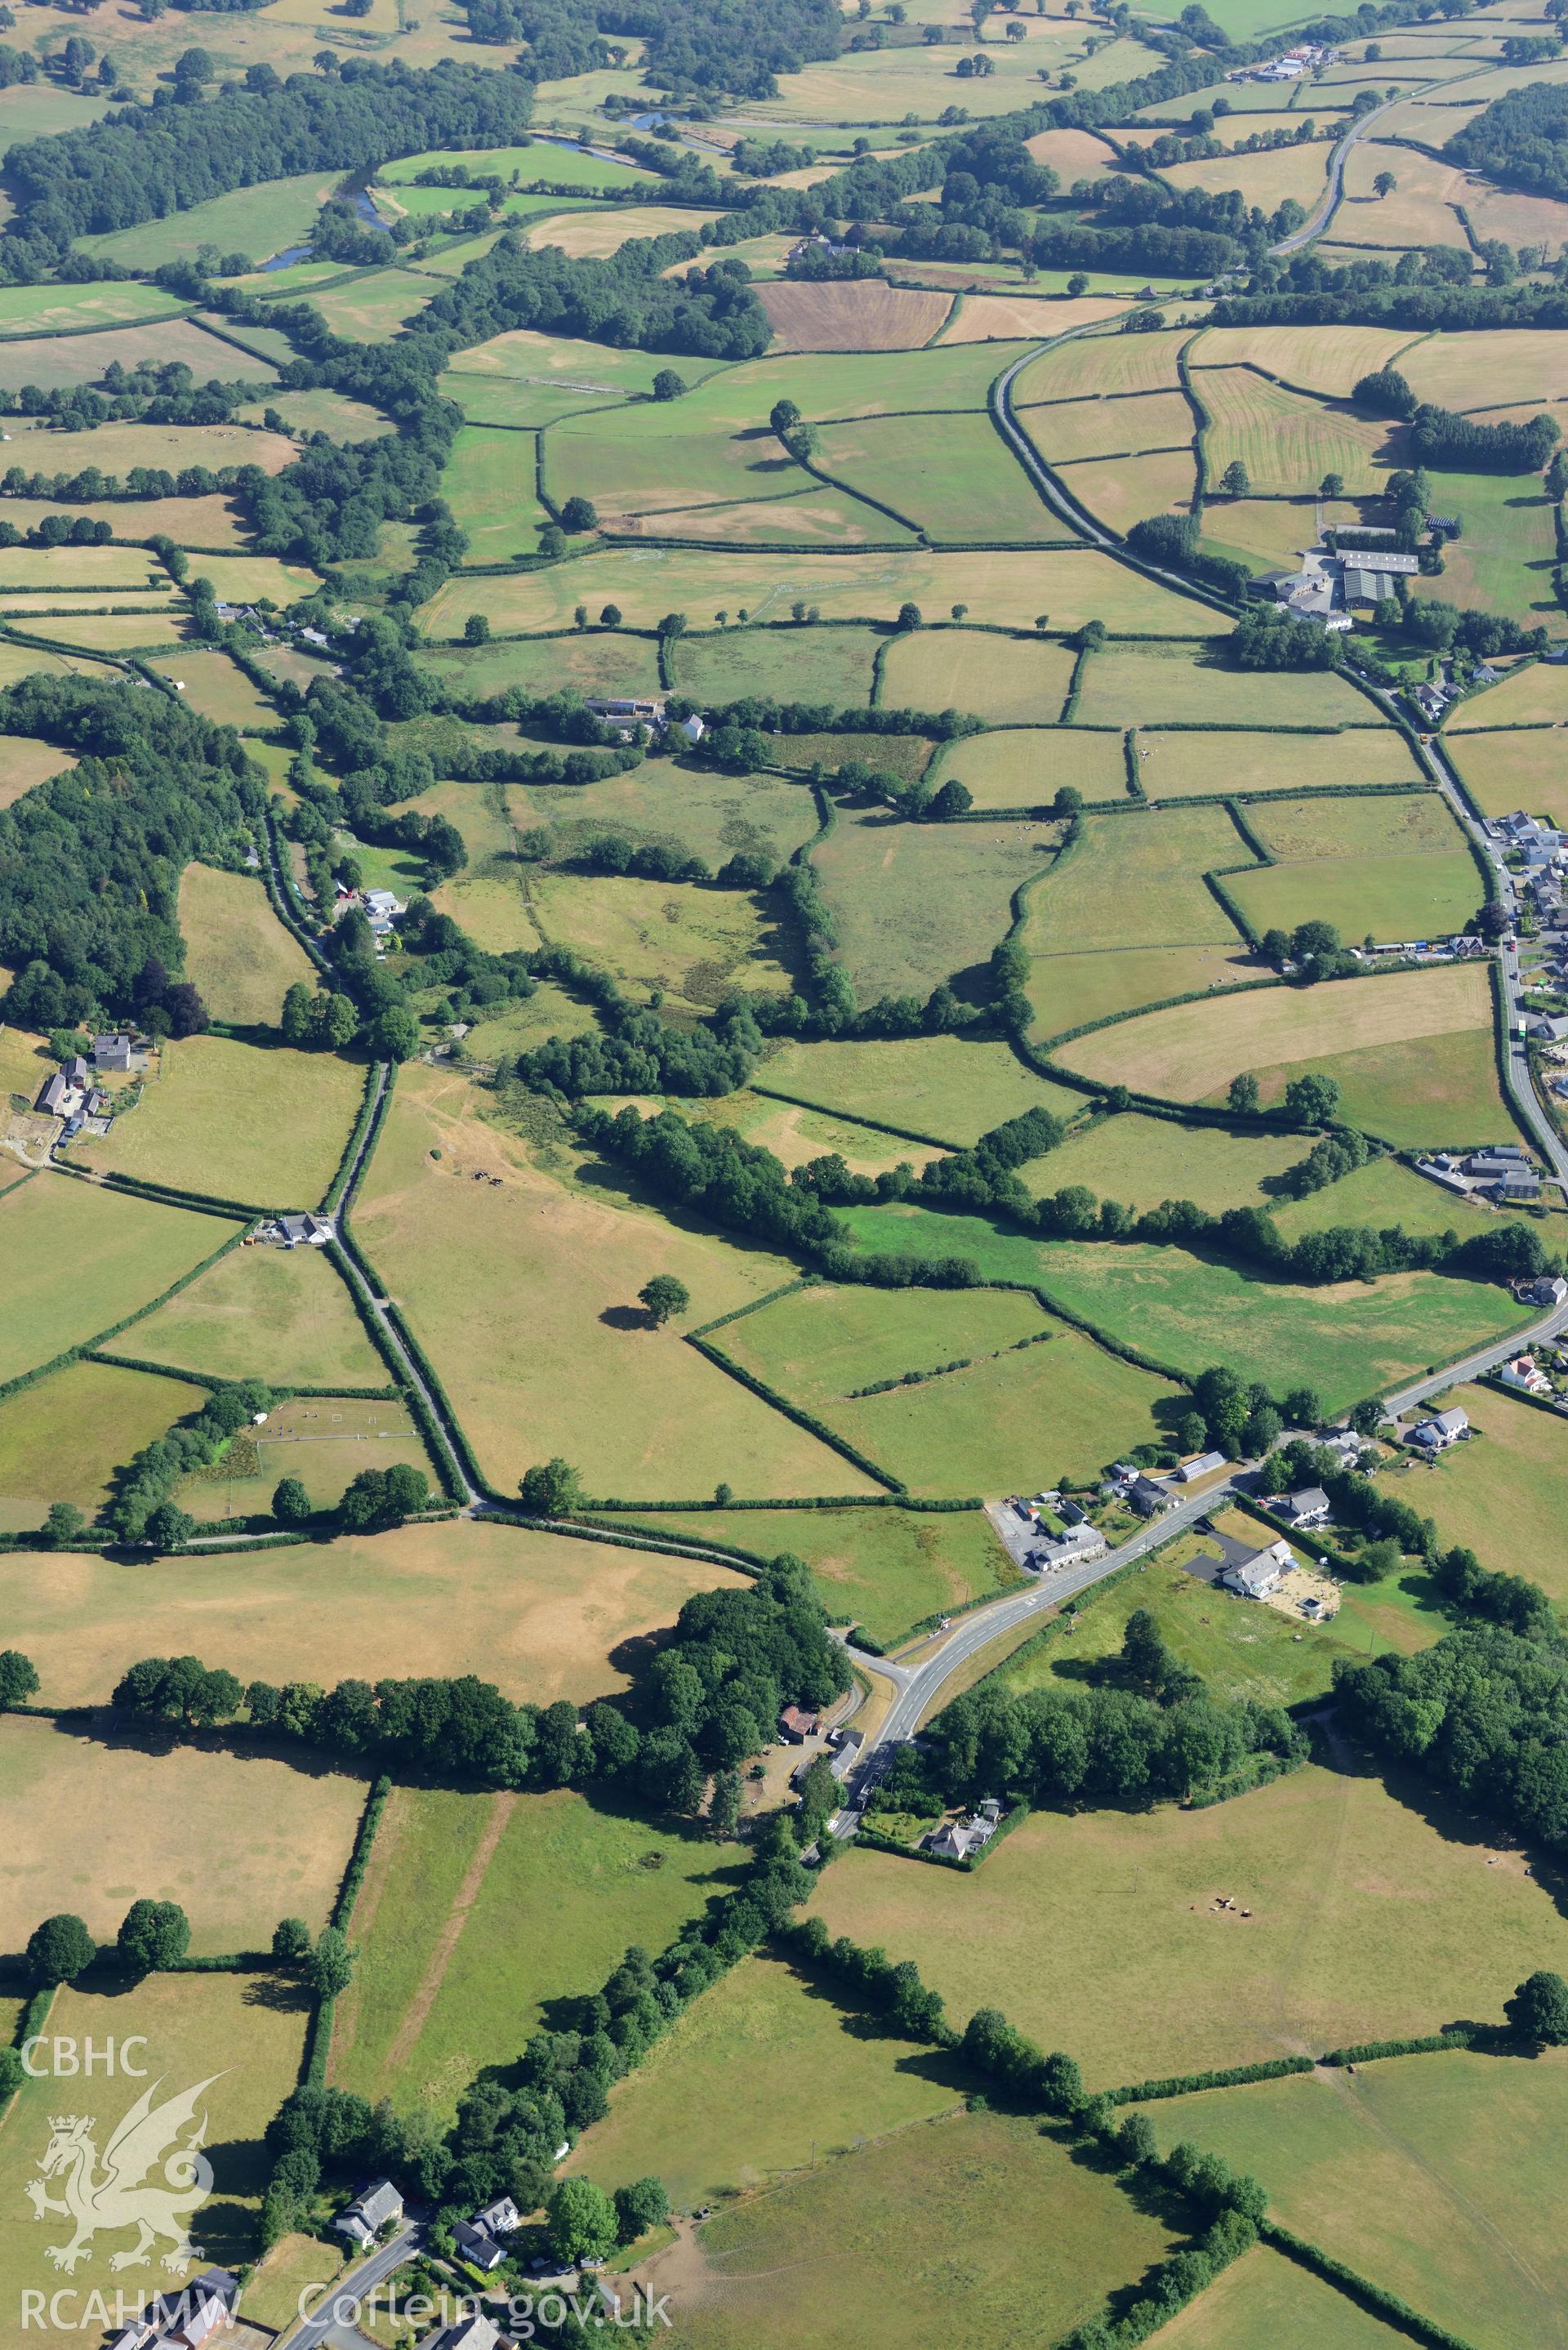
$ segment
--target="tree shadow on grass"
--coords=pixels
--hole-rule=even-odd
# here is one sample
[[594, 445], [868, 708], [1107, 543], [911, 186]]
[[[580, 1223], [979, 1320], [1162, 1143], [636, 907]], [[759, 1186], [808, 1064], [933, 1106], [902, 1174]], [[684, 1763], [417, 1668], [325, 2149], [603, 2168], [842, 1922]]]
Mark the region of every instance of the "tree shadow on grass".
[[265, 2010], [271, 2012], [308, 2016], [315, 2002], [306, 1984], [300, 1979], [265, 1971], [253, 1976], [242, 1992], [242, 2003], [247, 2007]]
[[1563, 1918], [1568, 1919], [1568, 1866], [1541, 1848], [1530, 1846], [1518, 1832], [1503, 1820], [1467, 1808], [1459, 1798], [1426, 1782], [1418, 1773], [1392, 1762], [1370, 1758], [1338, 1733], [1332, 1739], [1332, 1758], [1323, 1765], [1347, 1778], [1379, 1779], [1391, 1801], [1420, 1818], [1446, 1842], [1480, 1851], [1516, 1853], [1524, 1862], [1531, 1876]]
[[601, 1324], [613, 1329], [623, 1331], [650, 1331], [658, 1326], [652, 1315], [643, 1307], [618, 1304], [604, 1309], [597, 1317]]

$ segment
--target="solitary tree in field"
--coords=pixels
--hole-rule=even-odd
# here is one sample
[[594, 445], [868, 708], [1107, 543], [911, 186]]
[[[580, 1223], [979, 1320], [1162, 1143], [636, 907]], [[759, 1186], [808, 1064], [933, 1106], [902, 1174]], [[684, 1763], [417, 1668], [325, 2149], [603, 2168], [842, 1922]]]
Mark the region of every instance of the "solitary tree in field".
[[488, 616], [481, 611], [468, 615], [464, 624], [464, 641], [470, 645], [480, 645], [489, 641], [491, 635], [491, 625]]
[[1331, 471], [1324, 474], [1319, 485], [1319, 495], [1324, 498], [1336, 499], [1344, 495], [1344, 479], [1338, 473]]
[[1339, 1089], [1336, 1080], [1318, 1073], [1309, 1073], [1290, 1081], [1285, 1089], [1284, 1106], [1287, 1116], [1302, 1125], [1321, 1125], [1334, 1117], [1338, 1107]]
[[607, 603], [602, 608], [599, 617], [599, 624], [603, 627], [615, 629], [620, 626], [623, 615], [619, 607], [612, 603]]
[[12, 1709], [36, 1695], [39, 1686], [38, 1675], [31, 1660], [21, 1652], [13, 1649], [0, 1652], [0, 1711]]
[[683, 1315], [691, 1308], [691, 1295], [685, 1285], [676, 1277], [666, 1274], [657, 1274], [639, 1292], [639, 1299], [656, 1326], [661, 1326], [672, 1317]]
[[950, 618], [955, 622], [961, 622], [966, 616], [969, 608], [968, 605], [963, 603], [956, 603], [950, 607]]
[[1380, 201], [1397, 189], [1397, 182], [1394, 174], [1385, 169], [1376, 174], [1374, 181], [1374, 192]]
[[666, 368], [658, 371], [653, 380], [652, 393], [655, 400], [665, 401], [684, 396], [689, 387], [675, 369]]
[[1240, 459], [1231, 461], [1221, 475], [1220, 489], [1227, 495], [1239, 498], [1247, 496], [1250, 492], [1250, 478], [1244, 464]]
[[342, 1931], [330, 1926], [323, 1929], [305, 1966], [305, 1979], [314, 1996], [319, 2000], [334, 1997], [348, 1987], [352, 1979], [356, 1951], [349, 1947]]
[[1260, 1089], [1257, 1078], [1249, 1073], [1241, 1073], [1232, 1079], [1229, 1090], [1229, 1105], [1233, 1111], [1243, 1114], [1256, 1112], [1260, 1105]]
[[272, 1514], [281, 1523], [287, 1524], [300, 1524], [311, 1515], [311, 1506], [306, 1490], [298, 1478], [286, 1477], [275, 1486], [272, 1501]]
[[1075, 298], [1086, 292], [1089, 281], [1086, 274], [1082, 272], [1075, 272], [1068, 278], [1065, 289], [1067, 296], [1072, 298]]

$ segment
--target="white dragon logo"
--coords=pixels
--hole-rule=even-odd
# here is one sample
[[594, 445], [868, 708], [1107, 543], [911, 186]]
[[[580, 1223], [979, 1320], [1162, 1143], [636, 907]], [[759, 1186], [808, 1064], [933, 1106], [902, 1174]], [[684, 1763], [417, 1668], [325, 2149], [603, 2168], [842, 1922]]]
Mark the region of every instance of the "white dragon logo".
[[[103, 2152], [101, 2173], [92, 2116], [51, 2116], [51, 2137], [37, 2167], [41, 2176], [26, 2183], [36, 2220], [56, 2212], [75, 2222], [70, 2241], [47, 2248], [47, 2256], [57, 2269], [71, 2273], [88, 2253], [95, 2232], [136, 2228], [136, 2245], [109, 2258], [110, 2270], [123, 2270], [144, 2262], [159, 2238], [173, 2246], [161, 2261], [165, 2272], [182, 2273], [199, 2254], [190, 2237], [189, 2220], [213, 2189], [213, 2168], [202, 2148], [208, 2123], [205, 2112], [196, 2116], [197, 2104], [220, 2074], [153, 2106], [161, 2079], [145, 2090], [116, 2126]], [[140, 2183], [161, 2157], [164, 2185]], [[64, 2178], [63, 2200], [48, 2196], [43, 2181]], [[177, 2135], [194, 2121], [195, 2126], [184, 2145], [175, 2145]]]

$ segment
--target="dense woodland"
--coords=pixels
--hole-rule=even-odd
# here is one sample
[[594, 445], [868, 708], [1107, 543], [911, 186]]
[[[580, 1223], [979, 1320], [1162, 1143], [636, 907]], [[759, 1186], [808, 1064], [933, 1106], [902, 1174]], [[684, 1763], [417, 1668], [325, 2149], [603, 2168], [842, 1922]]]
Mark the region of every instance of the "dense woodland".
[[1536, 83], [1497, 98], [1448, 141], [1444, 152], [1454, 161], [1499, 180], [1525, 187], [1543, 195], [1568, 196], [1568, 89], [1561, 85]]

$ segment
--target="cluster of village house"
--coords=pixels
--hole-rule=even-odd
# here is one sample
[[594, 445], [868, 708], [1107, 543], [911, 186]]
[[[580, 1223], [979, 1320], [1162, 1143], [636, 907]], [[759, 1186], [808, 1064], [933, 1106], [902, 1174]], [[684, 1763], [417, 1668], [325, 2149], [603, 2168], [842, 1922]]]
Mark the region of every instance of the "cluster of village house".
[[[1543, 925], [1553, 928], [1563, 920], [1564, 880], [1568, 878], [1568, 834], [1520, 810], [1487, 822], [1487, 831], [1501, 845], [1506, 855], [1517, 855], [1522, 862], [1516, 870], [1515, 888]], [[1568, 1022], [1543, 1022], [1532, 1026], [1532, 1034], [1550, 1034], [1552, 1041], [1568, 1032]], [[1548, 967], [1556, 977], [1568, 976], [1568, 962], [1559, 962]]]
[[91, 1131], [107, 1131], [105, 1118], [111, 1101], [97, 1082], [101, 1074], [127, 1074], [145, 1066], [150, 1044], [130, 1031], [114, 1031], [94, 1037], [89, 1056], [75, 1055], [43, 1085], [35, 1105], [40, 1112], [62, 1118], [67, 1140], [87, 1125]]
[[340, 880], [336, 886], [335, 921], [354, 907], [360, 907], [365, 913], [379, 951], [382, 951], [392, 934], [396, 922], [407, 911], [407, 907], [392, 891], [382, 889], [351, 889]]
[[232, 2322], [239, 2295], [239, 2282], [231, 2272], [214, 2267], [188, 2282], [154, 2298], [140, 2316], [113, 2335], [109, 2350], [195, 2350]]

